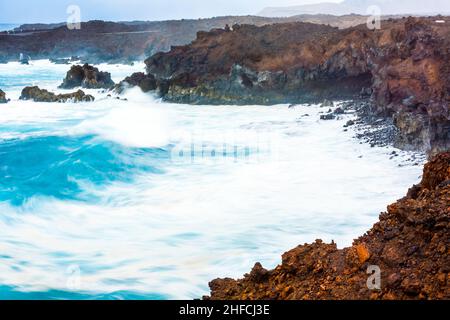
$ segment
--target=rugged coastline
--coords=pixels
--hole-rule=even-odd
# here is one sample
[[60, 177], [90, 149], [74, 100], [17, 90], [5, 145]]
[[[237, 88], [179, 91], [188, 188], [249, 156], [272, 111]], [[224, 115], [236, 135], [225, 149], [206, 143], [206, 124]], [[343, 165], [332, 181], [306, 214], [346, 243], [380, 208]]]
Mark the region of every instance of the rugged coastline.
[[450, 148], [450, 72], [448, 62], [450, 55], [450, 28], [448, 23], [438, 24], [434, 18], [414, 18], [384, 21], [380, 30], [370, 30], [364, 25], [341, 30], [327, 26], [304, 23], [294, 23], [263, 26], [236, 25], [229, 29], [216, 29], [209, 32], [199, 32], [196, 40], [189, 45], [176, 47], [167, 53], [159, 53], [146, 60], [147, 72], [156, 81], [159, 94], [167, 101], [194, 104], [270, 104], [320, 102], [325, 99], [332, 100], [345, 100], [359, 98], [362, 94], [371, 98], [371, 112], [375, 115], [391, 118], [401, 134], [398, 144], [405, 149], [419, 149], [433, 154]]
[[[381, 299], [385, 300], [408, 299], [450, 299], [450, 219], [450, 152], [437, 155], [425, 166], [422, 182], [409, 190], [406, 197], [389, 206], [387, 212], [381, 214], [379, 222], [363, 236], [356, 240], [352, 247], [338, 250], [335, 243], [326, 244], [319, 240], [312, 244], [306, 244], [284, 254], [281, 265], [270, 271], [263, 268], [259, 262], [242, 280], [216, 279], [210, 283], [211, 296], [204, 299], [239, 299], [246, 300], [297, 299], [314, 300], [326, 299], [353, 300]], [[369, 276], [366, 272], [370, 266], [377, 266], [381, 272], [381, 288], [369, 289], [367, 284]]]

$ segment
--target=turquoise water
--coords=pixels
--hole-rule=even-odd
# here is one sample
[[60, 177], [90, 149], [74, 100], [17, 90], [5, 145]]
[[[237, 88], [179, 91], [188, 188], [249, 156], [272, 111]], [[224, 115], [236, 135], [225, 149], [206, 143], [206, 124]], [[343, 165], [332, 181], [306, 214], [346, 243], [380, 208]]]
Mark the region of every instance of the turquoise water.
[[[97, 98], [94, 103], [66, 104], [37, 103], [17, 100], [25, 85], [37, 85], [55, 91], [69, 67], [51, 64], [47, 61], [33, 61], [29, 67], [13, 63], [0, 66], [0, 87], [12, 101], [0, 107], [0, 299], [161, 299], [198, 298], [208, 293], [208, 281], [218, 277], [241, 277], [259, 260], [269, 269], [279, 264], [281, 254], [299, 244], [321, 238], [327, 241], [335, 240], [342, 248], [370, 228], [386, 205], [403, 196], [408, 187], [419, 180], [421, 168], [406, 163], [407, 153], [394, 160], [389, 159], [392, 148], [381, 149], [359, 144], [351, 132], [342, 132], [342, 126], [353, 116], [349, 115], [338, 121], [322, 122], [317, 120], [322, 110], [317, 106], [300, 106], [292, 110], [284, 105], [270, 107], [256, 106], [193, 106], [164, 103], [137, 90], [129, 90], [122, 101], [97, 90], [86, 90]], [[144, 67], [137, 66], [101, 65], [100, 69], [112, 72], [115, 82]]]

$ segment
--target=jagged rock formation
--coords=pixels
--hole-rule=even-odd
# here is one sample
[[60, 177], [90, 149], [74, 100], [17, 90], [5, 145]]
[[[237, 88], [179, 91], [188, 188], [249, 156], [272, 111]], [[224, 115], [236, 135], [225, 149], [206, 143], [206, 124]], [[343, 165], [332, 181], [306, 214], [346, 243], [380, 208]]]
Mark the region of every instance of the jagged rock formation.
[[87, 64], [82, 65], [84, 66], [76, 65], [72, 66], [59, 88], [66, 89], [71, 89], [79, 87], [90, 89], [98, 89], [102, 88], [109, 89], [113, 87], [114, 83], [111, 78], [111, 74], [107, 72], [102, 72], [98, 70], [100, 69], [94, 67]]
[[393, 117], [401, 133], [398, 143], [398, 147], [420, 149], [434, 152], [448, 149], [450, 145], [450, 67], [448, 63], [450, 56], [450, 19], [445, 23], [436, 23], [436, 18], [409, 18], [383, 22], [381, 30], [369, 30], [365, 25], [343, 30], [325, 26], [302, 23], [279, 24], [260, 27], [246, 25], [233, 27], [232, 31], [217, 29], [210, 32], [199, 32], [196, 40], [188, 46], [174, 47], [170, 52], [157, 54], [146, 60], [148, 74], [153, 74], [164, 87], [159, 90], [166, 100], [194, 104], [263, 104], [317, 102], [327, 99], [351, 99], [360, 96], [362, 92], [372, 96], [374, 114]]
[[3, 104], [8, 102], [10, 100], [6, 99], [6, 95], [5, 92], [3, 92], [0, 88], [0, 103]]
[[439, 13], [440, 12], [450, 13], [450, 3], [446, 0], [433, 0], [426, 2], [419, 0], [345, 0], [338, 3], [333, 3], [325, 1], [313, 4], [309, 4], [287, 7], [269, 7], [262, 10], [258, 15], [265, 16], [269, 16], [274, 17], [278, 16], [283, 17], [293, 16], [297, 14], [314, 14], [321, 13], [339, 15], [357, 13], [366, 14], [368, 9], [372, 6], [377, 6], [382, 13], [397, 14], [405, 13], [409, 14], [432, 15]]
[[282, 23], [300, 21], [331, 25], [336, 27], [343, 28], [365, 23], [367, 17], [356, 15], [339, 16], [321, 15], [301, 15], [296, 17], [284, 18], [270, 18], [251, 16], [229, 16], [195, 20], [186, 19], [182, 20], [146, 22], [138, 21], [117, 23], [101, 21], [91, 21], [81, 24], [81, 30], [68, 30], [65, 23], [44, 25], [40, 24], [22, 25], [13, 32], [0, 32], [0, 62], [17, 61], [20, 53], [30, 56], [33, 60], [42, 59], [63, 59], [73, 56], [78, 56], [84, 62], [95, 64], [103, 62], [116, 63], [128, 63], [132, 61], [142, 60], [149, 56], [161, 51], [169, 51], [172, 46], [185, 45], [194, 40], [198, 31], [208, 31], [214, 28], [223, 28], [227, 25], [240, 24], [251, 24], [259, 26], [276, 23]]
[[[242, 280], [218, 279], [210, 283], [212, 299], [253, 299], [257, 300], [274, 299], [339, 299], [450, 299], [450, 153], [441, 153], [425, 166], [422, 182], [410, 189], [406, 197], [389, 206], [386, 213], [381, 214], [379, 222], [366, 234], [355, 241], [352, 247], [338, 250], [335, 243], [326, 244], [319, 240], [313, 244], [300, 246], [284, 254], [282, 258], [282, 264], [272, 271], [265, 270], [259, 263]], [[381, 273], [381, 290], [370, 290], [367, 285], [369, 275], [367, 271], [369, 266], [379, 266]]]
[[81, 89], [73, 93], [64, 94], [60, 94], [56, 95], [56, 94], [40, 88], [36, 86], [32, 87], [25, 87], [22, 91], [20, 98], [20, 100], [32, 100], [36, 102], [57, 102], [61, 103], [70, 101], [73, 102], [90, 102], [96, 99], [91, 95], [86, 95]]
[[115, 86], [115, 91], [120, 94], [126, 89], [132, 87], [138, 86], [144, 93], [158, 89], [158, 84], [154, 76], [150, 74], [146, 75], [146, 74], [142, 72], [138, 72], [131, 75], [131, 76], [127, 77]]

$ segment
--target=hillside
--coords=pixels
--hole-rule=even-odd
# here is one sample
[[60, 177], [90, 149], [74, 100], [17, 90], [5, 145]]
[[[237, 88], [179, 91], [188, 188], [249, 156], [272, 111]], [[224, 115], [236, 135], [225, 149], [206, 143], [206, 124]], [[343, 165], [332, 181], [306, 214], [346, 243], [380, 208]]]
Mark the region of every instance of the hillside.
[[118, 22], [92, 21], [81, 24], [81, 30], [68, 30], [64, 24], [33, 24], [23, 25], [17, 28], [12, 32], [0, 32], [0, 62], [17, 61], [21, 52], [32, 59], [54, 59], [78, 56], [85, 62], [93, 63], [108, 62], [127, 62], [141, 60], [156, 53], [169, 51], [171, 47], [188, 44], [194, 40], [198, 31], [208, 31], [215, 28], [223, 28], [227, 25], [240, 24], [248, 24], [259, 26], [270, 24], [302, 21], [329, 25], [340, 28], [345, 28], [363, 23], [368, 19], [363, 16], [354, 15], [339, 17], [324, 15], [304, 15], [288, 18], [268, 18], [253, 16], [230, 16], [196, 20], [142, 21]]

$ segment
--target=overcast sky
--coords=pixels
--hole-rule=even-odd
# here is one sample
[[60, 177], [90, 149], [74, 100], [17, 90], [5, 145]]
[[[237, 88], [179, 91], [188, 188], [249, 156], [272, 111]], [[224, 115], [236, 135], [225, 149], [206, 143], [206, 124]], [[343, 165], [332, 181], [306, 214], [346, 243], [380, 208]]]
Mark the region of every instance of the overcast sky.
[[[190, 18], [210, 17], [224, 15], [238, 15], [255, 14], [265, 7], [270, 6], [288, 6], [324, 2], [323, 0], [0, 0], [0, 23], [59, 22], [67, 21], [67, 15], [66, 10], [69, 5], [78, 5], [81, 9], [82, 21], [96, 19], [117, 21], [124, 20], [158, 20]], [[340, 2], [340, 0], [324, 0], [327, 2]]]

